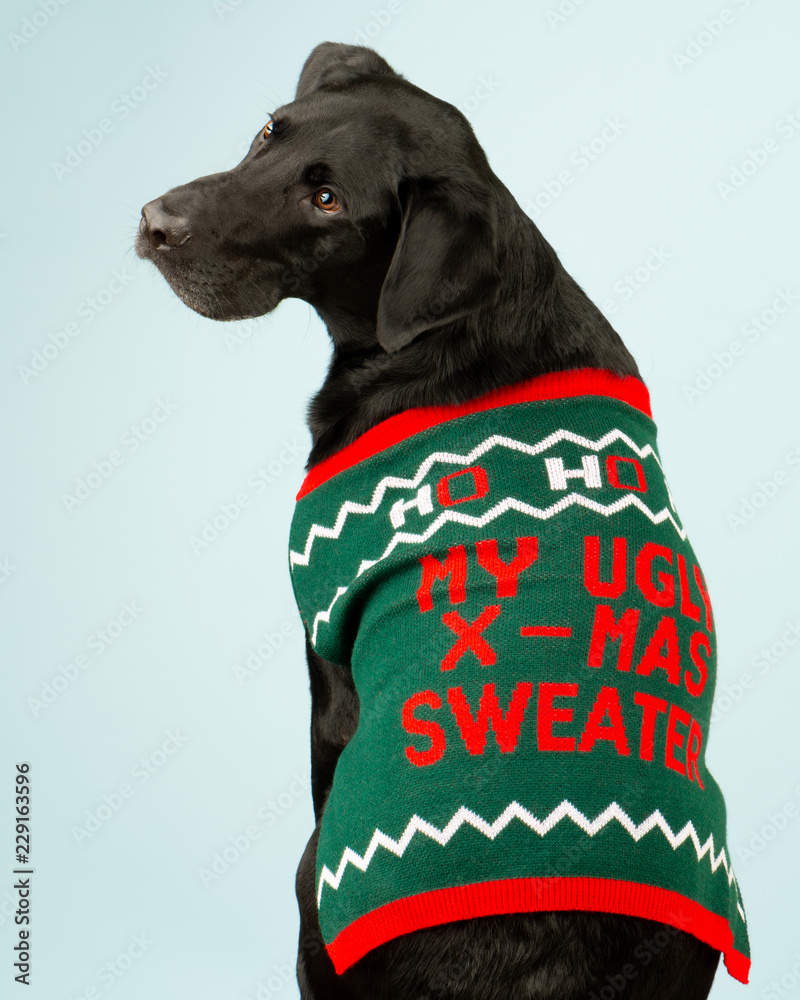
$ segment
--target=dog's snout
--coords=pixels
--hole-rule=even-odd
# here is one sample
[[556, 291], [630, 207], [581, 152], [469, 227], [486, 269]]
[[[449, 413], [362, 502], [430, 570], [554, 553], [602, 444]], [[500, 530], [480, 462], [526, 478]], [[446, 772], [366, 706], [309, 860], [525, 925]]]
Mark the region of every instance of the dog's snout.
[[140, 224], [140, 231], [146, 238], [154, 249], [159, 250], [175, 249], [183, 245], [192, 236], [187, 220], [168, 211], [161, 198], [147, 203], [142, 210], [142, 218]]

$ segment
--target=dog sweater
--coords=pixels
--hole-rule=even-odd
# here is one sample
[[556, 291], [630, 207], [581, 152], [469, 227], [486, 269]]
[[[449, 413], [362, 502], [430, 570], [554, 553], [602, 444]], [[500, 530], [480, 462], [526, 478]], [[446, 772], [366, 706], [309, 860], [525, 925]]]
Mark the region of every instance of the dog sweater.
[[320, 928], [335, 967], [340, 973], [377, 945], [420, 928], [486, 915], [561, 910], [600, 911], [648, 918], [688, 932], [722, 952], [730, 974], [747, 983], [750, 962], [745, 915], [727, 844], [723, 795], [704, 762], [715, 681], [715, 632], [708, 589], [664, 478], [645, 385], [600, 369], [577, 369], [536, 377], [459, 405], [417, 408], [389, 418], [310, 470], [299, 493], [290, 535], [290, 564], [296, 600], [315, 651], [351, 669], [361, 706], [357, 730], [339, 758], [319, 837], [316, 873]]

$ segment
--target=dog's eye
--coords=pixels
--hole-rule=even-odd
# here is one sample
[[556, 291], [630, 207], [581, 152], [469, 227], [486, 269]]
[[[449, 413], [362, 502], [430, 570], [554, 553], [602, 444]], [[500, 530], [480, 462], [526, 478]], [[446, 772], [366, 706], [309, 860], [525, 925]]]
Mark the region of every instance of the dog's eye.
[[263, 134], [265, 139], [269, 137], [269, 135], [273, 132], [274, 126], [274, 120], [270, 119], [265, 126]]
[[334, 214], [341, 210], [341, 204], [337, 196], [330, 189], [322, 188], [313, 195], [311, 200], [314, 205], [329, 214]]

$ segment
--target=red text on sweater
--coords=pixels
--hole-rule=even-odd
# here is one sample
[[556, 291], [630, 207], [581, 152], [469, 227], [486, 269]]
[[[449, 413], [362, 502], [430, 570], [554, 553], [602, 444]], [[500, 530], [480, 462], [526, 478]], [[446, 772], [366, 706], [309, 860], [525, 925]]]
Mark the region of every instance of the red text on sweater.
[[[703, 787], [698, 767], [703, 738], [700, 724], [680, 706], [641, 691], [634, 692], [632, 701], [623, 706], [619, 690], [613, 686], [603, 686], [596, 692], [591, 708], [582, 720], [576, 720], [574, 704], [580, 693], [579, 683], [539, 682], [536, 686], [535, 720], [525, 730], [524, 725], [534, 690], [534, 682], [522, 681], [516, 684], [506, 709], [502, 709], [493, 683], [485, 684], [477, 705], [471, 705], [462, 687], [449, 688], [446, 697], [453, 723], [448, 723], [451, 746], [456, 733], [470, 755], [484, 755], [490, 728], [501, 754], [515, 753], [521, 740], [535, 737], [537, 751], [590, 753], [598, 746], [612, 746], [618, 756], [638, 755], [640, 760], [652, 762], [660, 758], [664, 765]], [[430, 739], [429, 747], [406, 746], [405, 753], [411, 763], [419, 767], [433, 765], [442, 758], [448, 745], [442, 699], [434, 691], [422, 691], [411, 696], [402, 707], [402, 726], [406, 733]], [[421, 717], [417, 714], [424, 706], [437, 715], [438, 719]]]

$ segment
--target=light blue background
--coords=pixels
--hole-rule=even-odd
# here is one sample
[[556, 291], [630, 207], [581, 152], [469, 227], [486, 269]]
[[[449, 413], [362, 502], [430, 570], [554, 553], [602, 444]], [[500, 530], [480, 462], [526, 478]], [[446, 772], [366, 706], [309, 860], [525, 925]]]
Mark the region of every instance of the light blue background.
[[[573, 275], [608, 313], [635, 356], [650, 390], [671, 487], [709, 581], [719, 635], [719, 715], [707, 758], [728, 799], [730, 845], [749, 915], [754, 962], [750, 995], [769, 998], [771, 980], [798, 996], [799, 801], [798, 647], [782, 640], [790, 623], [800, 627], [798, 545], [798, 211], [800, 136], [783, 117], [800, 111], [797, 53], [800, 8], [790, 0], [572, 3], [546, 0], [522, 4], [404, 0], [378, 23], [385, 1], [293, 4], [73, 0], [47, 18], [37, 0], [15, 0], [2, 8], [3, 196], [0, 206], [0, 265], [5, 281], [0, 394], [4, 434], [0, 606], [3, 648], [3, 780], [0, 784], [0, 996], [55, 1000], [84, 996], [216, 1000], [296, 996], [294, 871], [313, 821], [307, 782], [309, 701], [299, 622], [293, 608], [285, 554], [290, 516], [308, 445], [303, 413], [329, 358], [326, 331], [310, 307], [293, 299], [259, 321], [221, 325], [192, 314], [131, 250], [141, 205], [173, 186], [237, 163], [272, 108], [291, 100], [303, 60], [319, 40], [354, 41], [359, 31], [409, 80], [466, 111], [495, 171], [524, 206], [552, 201], [535, 219]], [[11, 969], [12, 774], [16, 760], [31, 761], [34, 805], [33, 986], [16, 986]], [[189, 539], [243, 491], [250, 502], [217, 540], [198, 554]], [[63, 496], [116, 449], [125, 459], [86, 501], [67, 509]], [[259, 834], [221, 876], [205, 886], [199, 871], [249, 830]], [[742, 187], [725, 196], [717, 186], [771, 137], [774, 147]], [[233, 668], [283, 625], [284, 645], [241, 682]], [[585, 170], [577, 150], [600, 135], [609, 118], [624, 128]], [[727, 517], [777, 476], [780, 486], [737, 528]], [[68, 174], [53, 168], [94, 129], [103, 138]], [[141, 610], [108, 646], [96, 634], [116, 619], [126, 601]], [[120, 807], [89, 836], [75, 835], [106, 796]], [[721, 970], [712, 993], [716, 1000], [748, 995]], [[79, 328], [63, 349], [46, 348], [71, 321]], [[272, 462], [272, 481], [259, 493], [251, 477]], [[175, 409], [162, 423], [147, 422], [161, 399]], [[135, 91], [153, 67], [164, 77], [152, 91]], [[52, 357], [37, 375], [23, 372], [44, 349]], [[782, 315], [764, 312], [786, 290], [791, 303]], [[150, 942], [136, 959], [126, 958], [135, 934]], [[123, 119], [122, 94], [145, 96]], [[751, 317], [763, 315], [764, 334], [753, 340]], [[35, 14], [31, 40], [15, 39]], [[559, 193], [556, 178], [566, 169], [572, 180]], [[708, 386], [686, 398], [704, 371]], [[49, 684], [56, 697], [37, 709]], [[774, 646], [774, 663], [755, 658]]]

